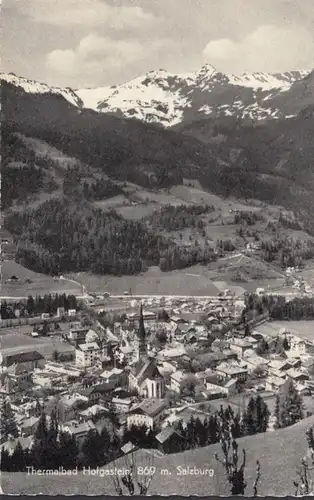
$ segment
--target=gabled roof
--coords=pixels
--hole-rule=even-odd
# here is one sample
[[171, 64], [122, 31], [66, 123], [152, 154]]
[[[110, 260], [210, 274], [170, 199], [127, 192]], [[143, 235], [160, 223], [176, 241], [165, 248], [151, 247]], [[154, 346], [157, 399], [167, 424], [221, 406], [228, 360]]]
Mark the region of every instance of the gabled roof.
[[26, 352], [15, 354], [9, 355], [5, 357], [4, 356], [3, 364], [8, 367], [14, 365], [12, 364], [22, 363], [41, 360], [45, 358], [42, 355], [36, 351], [28, 351], [30, 352]]
[[151, 417], [153, 417], [167, 407], [167, 403], [163, 400], [155, 399], [148, 399], [150, 400], [145, 400], [137, 406], [130, 411], [129, 414], [145, 414]]
[[179, 435], [173, 427], [169, 426], [168, 426], [164, 429], [158, 434], [156, 436], [157, 441], [162, 444], [166, 442], [172, 435], [177, 434], [179, 437]]
[[135, 376], [137, 379], [139, 384], [141, 384], [144, 380], [148, 379], [153, 380], [158, 378], [162, 378], [162, 377], [154, 360], [149, 360], [151, 361], [146, 361], [137, 363], [135, 367]]
[[121, 451], [125, 454], [129, 453], [136, 450], [138, 448], [130, 441], [124, 445], [121, 449]]
[[92, 421], [87, 421], [80, 424], [75, 423], [75, 424], [67, 426], [70, 433], [74, 435], [74, 436], [78, 434], [84, 433], [88, 434], [87, 433], [91, 430], [97, 429], [96, 428]]

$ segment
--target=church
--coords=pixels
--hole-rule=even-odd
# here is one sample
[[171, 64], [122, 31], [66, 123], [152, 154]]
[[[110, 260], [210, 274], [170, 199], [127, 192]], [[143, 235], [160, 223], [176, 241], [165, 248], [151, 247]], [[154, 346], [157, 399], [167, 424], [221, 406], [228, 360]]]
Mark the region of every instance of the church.
[[136, 351], [137, 362], [131, 370], [129, 374], [129, 389], [138, 391], [139, 395], [145, 398], [155, 398], [162, 399], [165, 394], [165, 382], [164, 378], [159, 371], [156, 362], [148, 357], [147, 337], [144, 324], [142, 304], [140, 310], [139, 326], [137, 334]]

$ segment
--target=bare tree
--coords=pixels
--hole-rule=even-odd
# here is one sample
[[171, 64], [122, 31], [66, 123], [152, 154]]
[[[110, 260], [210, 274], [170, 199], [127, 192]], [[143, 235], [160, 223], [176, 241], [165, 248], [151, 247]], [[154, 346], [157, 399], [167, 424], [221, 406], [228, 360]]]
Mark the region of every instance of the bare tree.
[[[148, 492], [153, 476], [156, 470], [154, 466], [154, 456], [146, 452], [145, 459], [140, 461], [140, 465], [136, 463], [136, 456], [134, 451], [124, 457], [122, 468], [120, 463], [119, 469], [123, 468], [124, 474], [122, 475], [113, 475], [112, 477], [116, 493], [120, 496], [133, 496], [134, 494], [142, 496], [146, 496]], [[116, 468], [116, 462], [114, 462], [115, 466]]]
[[314, 491], [314, 483], [310, 476], [310, 471], [314, 470], [314, 435], [313, 428], [311, 428], [306, 431], [306, 439], [308, 444], [308, 448], [307, 453], [301, 460], [300, 466], [297, 470], [297, 478], [293, 483], [296, 489], [295, 494], [296, 496], [313, 495]]
[[[220, 441], [223, 454], [223, 459], [220, 458], [216, 452], [215, 456], [216, 460], [224, 466], [231, 489], [231, 495], [244, 495], [247, 484], [244, 475], [246, 463], [246, 452], [244, 448], [242, 451], [243, 456], [241, 465], [239, 465], [239, 455], [238, 451], [239, 447], [235, 439], [233, 438], [231, 430], [230, 427], [221, 430], [221, 434]], [[254, 496], [257, 496], [257, 488], [261, 475], [260, 464], [257, 460], [256, 474], [256, 478], [253, 485]]]

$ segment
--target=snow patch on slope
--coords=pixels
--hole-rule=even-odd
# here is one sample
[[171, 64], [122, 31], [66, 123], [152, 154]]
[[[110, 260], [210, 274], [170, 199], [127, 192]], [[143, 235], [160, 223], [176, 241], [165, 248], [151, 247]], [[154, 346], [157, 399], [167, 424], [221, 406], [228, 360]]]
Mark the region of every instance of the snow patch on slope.
[[3, 73], [0, 73], [0, 79], [19, 87], [23, 88], [24, 91], [28, 93], [39, 94], [43, 94], [48, 93], [62, 96], [69, 102], [74, 105], [78, 107], [82, 107], [82, 102], [75, 92], [71, 88], [67, 88], [51, 87], [45, 84], [41, 83], [21, 77], [19, 77], [12, 73], [7, 74]]

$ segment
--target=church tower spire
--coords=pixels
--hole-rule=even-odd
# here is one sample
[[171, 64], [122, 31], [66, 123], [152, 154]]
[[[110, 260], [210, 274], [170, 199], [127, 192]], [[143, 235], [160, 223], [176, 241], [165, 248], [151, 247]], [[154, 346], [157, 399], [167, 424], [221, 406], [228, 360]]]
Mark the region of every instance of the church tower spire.
[[147, 358], [147, 340], [144, 322], [143, 311], [143, 307], [141, 303], [140, 309], [139, 324], [138, 333], [137, 331], [138, 343], [138, 351], [137, 356], [138, 360], [143, 360]]

